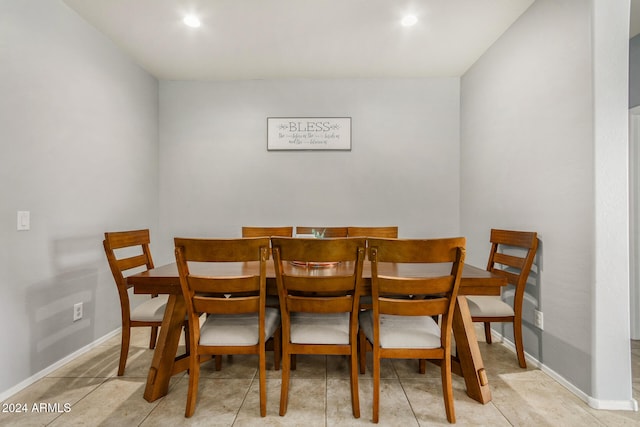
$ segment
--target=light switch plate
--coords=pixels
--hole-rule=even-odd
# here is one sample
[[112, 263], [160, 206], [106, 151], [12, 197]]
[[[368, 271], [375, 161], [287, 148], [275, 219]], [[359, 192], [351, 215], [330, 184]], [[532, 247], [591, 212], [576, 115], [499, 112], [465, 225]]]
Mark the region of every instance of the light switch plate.
[[23, 231], [30, 230], [30, 212], [28, 211], [18, 211], [17, 214], [17, 230], [19, 231]]

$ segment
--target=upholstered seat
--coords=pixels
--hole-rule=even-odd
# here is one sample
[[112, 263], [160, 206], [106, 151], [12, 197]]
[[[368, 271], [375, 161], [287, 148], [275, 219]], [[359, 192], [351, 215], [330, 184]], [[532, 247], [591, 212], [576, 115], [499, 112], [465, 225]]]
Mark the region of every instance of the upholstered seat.
[[[440, 328], [431, 316], [411, 316], [413, 317], [380, 314], [380, 344], [381, 348], [437, 348], [441, 346]], [[373, 342], [374, 337], [373, 330], [373, 310], [367, 310], [360, 313], [360, 322], [361, 328], [370, 342]]]
[[[362, 272], [366, 243], [364, 238], [286, 238], [272, 237], [272, 244], [274, 265], [279, 296], [282, 321], [282, 372], [280, 406], [280, 415], [285, 415], [288, 403], [290, 373], [297, 354], [343, 355], [349, 357], [352, 413], [356, 419], [360, 416], [358, 388], [357, 355], [357, 318], [359, 310], [359, 299], [362, 282]], [[321, 273], [305, 267], [291, 268], [291, 261], [304, 263], [313, 262], [343, 263], [352, 267], [336, 270], [331, 267]]]
[[292, 343], [305, 344], [324, 344], [349, 345], [349, 323], [350, 317], [349, 313], [316, 313], [294, 312], [290, 315], [291, 327], [290, 338]]
[[[200, 330], [200, 345], [207, 346], [248, 346], [257, 345], [259, 341], [259, 317], [258, 313], [248, 313], [246, 314], [224, 315], [209, 315]], [[272, 336], [280, 325], [280, 314], [278, 309], [267, 307], [265, 309], [265, 326], [264, 328], [265, 340]]]
[[[430, 360], [437, 360], [441, 370], [442, 387], [447, 421], [455, 423], [455, 415], [451, 371], [452, 326], [454, 309], [465, 258], [465, 238], [460, 238], [426, 240], [368, 239], [368, 253], [371, 265], [372, 310], [361, 311], [359, 315], [359, 335], [361, 354], [361, 365], [365, 364], [364, 351], [368, 342], [373, 346], [373, 423], [379, 422], [380, 390], [380, 363], [382, 358]], [[434, 276], [428, 274], [404, 276], [393, 273], [402, 270], [396, 264], [418, 264], [449, 263], [451, 267], [449, 274]], [[391, 272], [380, 273], [382, 267], [393, 264]], [[426, 298], [407, 298], [413, 295], [422, 295]], [[441, 318], [438, 324], [433, 316]]]
[[163, 318], [168, 299], [168, 295], [159, 295], [158, 297], [147, 300], [135, 307], [131, 312], [130, 317], [132, 321], [155, 322], [161, 322]]
[[512, 306], [502, 300], [500, 296], [468, 296], [467, 300], [471, 316], [474, 317], [484, 316], [491, 317], [503, 317], [514, 316], [514, 310]]
[[132, 271], [139, 272], [140, 268], [149, 269], [154, 268], [150, 247], [150, 234], [148, 229], [139, 230], [112, 232], [106, 232], [104, 236], [103, 245], [108, 262], [117, 287], [120, 302], [122, 326], [120, 356], [117, 376], [122, 376], [125, 370], [129, 347], [132, 327], [151, 327], [149, 348], [154, 349], [156, 342], [158, 329], [161, 325], [168, 298], [167, 295], [156, 295], [132, 308], [129, 296], [129, 287], [125, 275]]
[[473, 322], [483, 322], [486, 342], [490, 344], [492, 343], [490, 322], [507, 322], [513, 324], [514, 338], [518, 363], [522, 368], [526, 368], [526, 362], [522, 330], [522, 316], [524, 296], [528, 277], [533, 264], [537, 249], [538, 241], [536, 232], [530, 232], [492, 229], [490, 238], [491, 248], [487, 268], [492, 273], [506, 277], [509, 284], [515, 287], [512, 305], [502, 300], [500, 296], [468, 296], [467, 299]]
[[[185, 301], [190, 329], [189, 338], [191, 350], [189, 357], [189, 381], [185, 417], [192, 417], [196, 407], [201, 362], [210, 355], [258, 354], [260, 416], [266, 416], [266, 362], [265, 349], [267, 340], [274, 337], [274, 354], [280, 353], [280, 314], [278, 309], [266, 307], [266, 264], [269, 258], [269, 238], [258, 238], [224, 239], [199, 239], [175, 238], [175, 251], [182, 291]], [[259, 262], [259, 273], [244, 275], [218, 275], [214, 276], [194, 274], [189, 270], [192, 263], [239, 263], [243, 262]], [[204, 314], [208, 315], [206, 321], [200, 326], [200, 317]]]

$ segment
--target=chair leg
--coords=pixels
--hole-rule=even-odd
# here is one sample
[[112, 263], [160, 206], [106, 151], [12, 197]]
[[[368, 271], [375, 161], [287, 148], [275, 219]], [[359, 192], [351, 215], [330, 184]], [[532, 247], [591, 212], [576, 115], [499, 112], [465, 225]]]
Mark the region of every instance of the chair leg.
[[490, 322], [484, 322], [484, 325], [485, 339], [488, 344], [491, 344], [492, 343], [492, 339], [491, 332]]
[[197, 400], [198, 386], [200, 367], [200, 362], [199, 358], [197, 354], [190, 354], [190, 362], [189, 379], [187, 400], [185, 412], [185, 417], [190, 418], [195, 411], [196, 404]]
[[274, 333], [273, 338], [274, 366], [274, 370], [277, 371], [280, 369], [282, 349], [281, 340], [281, 328], [277, 328], [279, 329]]
[[215, 355], [215, 369], [216, 371], [220, 371], [222, 366], [222, 356], [220, 355]]
[[356, 343], [353, 343], [351, 356], [350, 358], [351, 394], [353, 416], [356, 418], [360, 418], [359, 394], [358, 379], [358, 356], [357, 347]]
[[121, 349], [119, 363], [118, 371], [117, 375], [122, 376], [125, 370], [128, 353], [130, 342], [130, 335], [131, 331], [129, 325], [123, 325], [122, 330], [121, 345]]
[[260, 349], [259, 358], [259, 374], [260, 412], [261, 417], [265, 417], [266, 415], [267, 396], [266, 393], [266, 351], [264, 346]]
[[418, 372], [421, 374], [425, 374], [426, 372], [426, 360], [424, 359], [419, 359], [419, 363]]
[[366, 362], [367, 340], [364, 332], [360, 329], [358, 333], [359, 348], [360, 370], [359, 369], [360, 374], [365, 374], [366, 370]]
[[189, 329], [188, 322], [185, 322], [184, 325], [185, 346], [185, 354], [190, 354], [190, 346], [189, 333]]
[[158, 327], [157, 326], [153, 326], [151, 327], [150, 340], [149, 349], [154, 349], [156, 344], [158, 331]]
[[522, 321], [520, 317], [515, 317], [513, 325], [514, 334], [514, 338], [517, 356], [520, 368], [527, 368], [523, 345], [522, 326]]
[[451, 423], [455, 423], [455, 411], [454, 406], [452, 386], [451, 367], [451, 358], [449, 354], [441, 361], [441, 374], [442, 380], [443, 394], [447, 419]]
[[297, 366], [297, 355], [295, 354], [291, 354], [290, 357], [291, 358], [290, 367], [291, 370], [296, 370]]
[[288, 352], [288, 349], [283, 347], [282, 363], [281, 386], [280, 406], [279, 413], [280, 416], [284, 416], [286, 414], [288, 402], [289, 378], [290, 374], [291, 356]]
[[379, 411], [380, 389], [380, 360], [379, 353], [374, 347], [373, 352], [373, 401], [372, 408], [373, 414], [372, 419], [373, 423], [379, 423]]

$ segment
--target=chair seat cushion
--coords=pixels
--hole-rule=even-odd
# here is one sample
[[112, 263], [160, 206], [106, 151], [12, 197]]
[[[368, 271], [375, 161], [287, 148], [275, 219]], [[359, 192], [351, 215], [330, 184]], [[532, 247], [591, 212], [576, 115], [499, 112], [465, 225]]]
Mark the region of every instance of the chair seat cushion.
[[147, 321], [145, 322], [154, 321], [161, 322], [163, 318], [165, 309], [168, 299], [168, 295], [160, 295], [160, 296], [147, 300], [135, 307], [130, 314], [130, 319], [134, 321]]
[[[246, 314], [218, 315], [215, 314], [209, 315], [204, 323], [201, 327], [199, 344], [205, 346], [250, 346], [258, 344], [259, 340], [259, 317], [258, 313], [248, 313]], [[270, 338], [278, 327], [280, 323], [280, 314], [278, 309], [267, 307], [265, 313], [265, 339]]]
[[[431, 316], [403, 316], [380, 314], [380, 348], [439, 348], [441, 345], [440, 334], [440, 328]], [[359, 316], [360, 326], [368, 340], [373, 343], [373, 310], [361, 311]]]
[[501, 299], [499, 296], [468, 296], [467, 299], [471, 317], [505, 317], [514, 316], [514, 311], [512, 307]]
[[292, 312], [290, 316], [290, 339], [292, 343], [305, 344], [349, 344], [349, 325], [350, 313], [318, 313]]

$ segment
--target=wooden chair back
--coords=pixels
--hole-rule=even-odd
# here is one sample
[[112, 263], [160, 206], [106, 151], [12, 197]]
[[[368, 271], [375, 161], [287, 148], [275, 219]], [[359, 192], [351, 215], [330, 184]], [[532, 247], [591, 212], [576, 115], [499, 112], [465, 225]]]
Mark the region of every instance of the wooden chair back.
[[[149, 269], [155, 268], [153, 262], [150, 249], [150, 234], [148, 229], [117, 232], [105, 232], [105, 237], [103, 244], [108, 262], [115, 281], [118, 287], [119, 293], [125, 292], [120, 296], [128, 301], [127, 286], [125, 278], [126, 271], [142, 267]], [[117, 254], [118, 250], [137, 248], [139, 253], [133, 254], [130, 252], [119, 259]]]
[[[354, 417], [359, 418], [360, 412], [358, 389], [357, 354], [358, 343], [357, 336], [359, 301], [362, 284], [362, 274], [366, 242], [364, 238], [340, 238], [318, 239], [288, 238], [272, 237], [271, 241], [280, 303], [282, 326], [282, 369], [280, 415], [284, 415], [287, 408], [290, 370], [295, 368], [295, 355], [303, 354], [350, 355], [350, 381], [352, 409]], [[305, 334], [297, 339], [292, 339], [292, 327], [306, 330]], [[327, 318], [331, 323], [333, 328], [326, 328]], [[320, 335], [307, 340], [307, 335]], [[307, 313], [315, 313], [304, 319]]]
[[[260, 416], [266, 416], [266, 381], [265, 344], [268, 337], [273, 335], [275, 331], [265, 332], [266, 302], [266, 264], [269, 258], [269, 238], [264, 237], [256, 238], [226, 239], [197, 239], [175, 238], [175, 253], [183, 296], [185, 300], [189, 325], [189, 339], [191, 352], [189, 362], [189, 382], [185, 417], [191, 417], [195, 410], [201, 361], [212, 355], [233, 354], [259, 354]], [[236, 318], [227, 315], [254, 315], [258, 313], [257, 343], [229, 343], [227, 339], [202, 342], [202, 338], [214, 329], [219, 337], [225, 328], [235, 321], [243, 325], [247, 316]], [[198, 273], [195, 269], [196, 263], [241, 263], [243, 262], [259, 262], [259, 273], [227, 276]], [[205, 312], [208, 316], [204, 326], [200, 327], [200, 317]], [[207, 329], [208, 321], [220, 319], [214, 326]], [[190, 265], [194, 264], [194, 272]], [[201, 338], [201, 330], [205, 331]]]
[[[515, 312], [517, 307], [521, 309], [523, 301], [526, 284], [537, 250], [538, 243], [537, 232], [531, 232], [492, 229], [490, 238], [491, 248], [487, 266], [487, 270], [507, 278], [508, 283], [515, 286], [514, 308]], [[520, 256], [516, 254], [508, 253], [509, 248], [518, 248], [525, 251], [524, 255]]]
[[360, 237], [383, 238], [398, 238], [398, 226], [384, 226], [382, 227], [348, 227], [348, 237]]
[[[188, 316], [197, 319], [202, 313], [217, 314], [237, 314], [264, 311], [266, 292], [266, 263], [268, 259], [269, 239], [263, 236], [262, 238], [224, 239], [200, 239], [174, 238], [175, 246], [176, 260], [180, 276], [180, 281], [187, 308]], [[209, 263], [244, 262], [255, 261], [260, 262], [259, 274], [227, 277], [228, 276], [204, 276], [191, 272], [189, 262]], [[243, 296], [239, 297], [227, 298], [230, 294]]]
[[[358, 302], [362, 283], [362, 273], [365, 245], [365, 238], [306, 239], [273, 237], [272, 242], [275, 271], [283, 318], [283, 329], [285, 328], [289, 314], [296, 311], [307, 312], [354, 312], [358, 308], [353, 304]], [[352, 267], [347, 269], [340, 266], [340, 274], [334, 274], [327, 263], [351, 263]], [[293, 268], [288, 263], [309, 263], [307, 267]], [[309, 274], [309, 269], [312, 269], [315, 274]]]
[[[128, 291], [129, 286], [126, 279], [128, 275], [142, 269], [148, 270], [154, 268], [150, 247], [150, 234], [148, 229], [114, 232], [104, 232], [103, 245], [110, 269], [117, 287], [120, 303], [122, 328], [120, 357], [118, 371], [118, 376], [124, 375], [130, 342], [130, 327], [151, 327], [149, 348], [153, 349], [156, 344], [158, 329], [161, 324], [161, 320], [136, 320], [135, 312], [132, 320], [132, 313]], [[163, 297], [142, 303], [137, 309], [143, 310], [147, 307], [161, 308], [165, 299], [163, 295]]]
[[348, 229], [347, 227], [318, 227], [296, 226], [296, 234], [315, 234], [316, 231], [322, 233], [323, 237], [326, 238], [347, 237]]
[[269, 237], [273, 236], [284, 237], [292, 237], [293, 233], [293, 226], [271, 227], [264, 227], [242, 226], [242, 237], [247, 237], [251, 238], [260, 237]]
[[[385, 239], [368, 239], [372, 273], [372, 295], [374, 326], [378, 323], [380, 314], [411, 316], [435, 316], [442, 315], [441, 328], [442, 348], [450, 345], [453, 314], [465, 259], [465, 238], [445, 238], [443, 239], [413, 239], [409, 240]], [[450, 274], [443, 276], [411, 277], [395, 276], [379, 272], [385, 263], [401, 264], [406, 263], [451, 263]]]
[[[372, 335], [373, 353], [373, 422], [377, 424], [379, 417], [380, 373], [380, 358], [393, 358], [419, 359], [422, 363], [424, 359], [436, 359], [440, 365], [445, 409], [448, 421], [454, 424], [455, 415], [451, 376], [451, 355], [453, 316], [465, 258], [465, 238], [447, 238], [442, 239], [407, 240], [389, 239], [368, 239], [368, 249], [372, 272], [372, 290], [373, 314], [366, 321], [372, 322], [372, 334], [365, 340], [365, 334], [361, 329], [360, 336], [360, 347], [363, 348]], [[437, 275], [416, 272], [403, 274], [402, 264], [415, 264], [429, 264], [451, 263], [449, 274]], [[396, 327], [392, 334], [398, 342], [381, 345], [381, 317], [387, 315], [398, 316], [393, 320], [388, 319], [385, 338], [389, 339], [389, 325], [402, 319], [402, 324], [407, 325], [407, 330]], [[434, 316], [440, 316], [439, 347], [436, 335], [431, 332], [431, 328], [437, 328], [437, 324], [433, 321]], [[431, 343], [425, 342], [421, 345], [416, 345], [422, 337], [432, 335], [436, 339]], [[370, 312], [363, 312], [362, 318], [365, 319]], [[392, 267], [384, 269], [388, 264]]]

